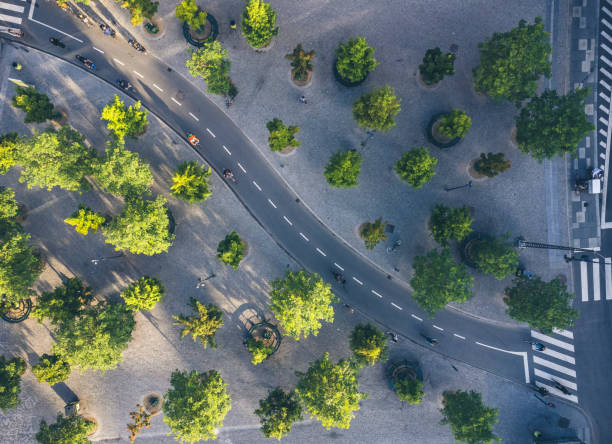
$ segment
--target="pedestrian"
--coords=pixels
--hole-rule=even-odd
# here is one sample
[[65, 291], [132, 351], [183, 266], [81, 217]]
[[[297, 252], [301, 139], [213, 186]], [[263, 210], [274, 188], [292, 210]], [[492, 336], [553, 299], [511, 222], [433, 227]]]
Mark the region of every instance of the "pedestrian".
[[199, 279], [198, 277], [198, 281], [196, 285], [196, 289], [201, 288], [206, 286], [206, 283], [202, 280], [201, 276]]
[[307, 101], [304, 95], [300, 96], [302, 97], [299, 97], [298, 102], [300, 103], [307, 104]]

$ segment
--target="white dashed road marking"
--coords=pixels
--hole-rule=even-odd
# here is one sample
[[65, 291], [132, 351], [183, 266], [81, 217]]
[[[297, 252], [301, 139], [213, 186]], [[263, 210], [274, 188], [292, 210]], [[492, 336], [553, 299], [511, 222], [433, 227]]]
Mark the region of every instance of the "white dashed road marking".
[[199, 121], [199, 120], [195, 115], [190, 112], [189, 113], [189, 114], [194, 120]]
[[399, 306], [394, 303], [391, 303], [392, 306], [400, 310], [403, 310], [402, 307]]
[[463, 336], [459, 335], [455, 333], [453, 334], [456, 338], [457, 337], [464, 340], [467, 339]]
[[285, 216], [283, 216], [284, 220], [290, 225], [292, 226], [293, 225], [291, 221]]
[[308, 242], [309, 240], [302, 232], [298, 233], [300, 234], [300, 236]]
[[153, 86], [161, 92], [164, 92], [164, 90], [154, 83]]
[[183, 105], [179, 102], [173, 97], [170, 99], [178, 105], [181, 106]]
[[114, 61], [122, 66], [125, 66], [125, 64], [121, 61], [115, 58], [113, 58]]
[[208, 128], [206, 128], [207, 132], [214, 138], [216, 138], [215, 134]]
[[228, 148], [224, 145], [223, 146], [224, 150], [229, 154], [227, 155], [231, 155], [231, 153]]
[[344, 268], [339, 265], [338, 264], [334, 262], [334, 265], [341, 270], [344, 271]]
[[382, 295], [381, 295], [377, 292], [375, 290], [371, 290], [372, 293], [380, 298], [382, 298]]
[[104, 51], [103, 51], [99, 49], [94, 46], [93, 45], [93, 49], [99, 52], [100, 53], [104, 54]]
[[269, 199], [268, 200], [268, 201], [272, 207], [273, 206], [276, 210], [277, 207], [274, 203], [274, 202]]
[[253, 185], [260, 191], [262, 191], [261, 187], [254, 181], [252, 181]]
[[355, 277], [352, 277], [352, 279], [360, 285], [363, 285], [363, 282], [362, 282]]
[[433, 327], [438, 330], [443, 331], [444, 331], [444, 329], [434, 324], [432, 324]]
[[326, 255], [321, 249], [317, 247], [316, 250], [318, 252], [323, 256], [326, 257]]
[[413, 314], [411, 314], [411, 318], [412, 316], [413, 318], [418, 320], [419, 321], [423, 321], [423, 319]]
[[240, 162], [237, 163], [239, 167], [243, 172], [244, 173], [246, 173], [246, 171], [242, 165], [241, 166]]
[[134, 70], [133, 69], [134, 74], [135, 74], [141, 78], [144, 78], [144, 76], [138, 72]]

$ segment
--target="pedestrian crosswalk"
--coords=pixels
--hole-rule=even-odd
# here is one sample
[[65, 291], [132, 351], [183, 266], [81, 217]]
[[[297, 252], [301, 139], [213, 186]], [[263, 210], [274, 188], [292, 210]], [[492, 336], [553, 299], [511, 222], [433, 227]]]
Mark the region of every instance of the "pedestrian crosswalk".
[[580, 300], [583, 302], [596, 302], [604, 300], [612, 300], [612, 258], [604, 258], [603, 262], [600, 258], [589, 259], [589, 262], [583, 261], [579, 261], [580, 281]]
[[[543, 344], [546, 348], [541, 351], [533, 351], [532, 355], [534, 379], [537, 386], [545, 388], [551, 394], [573, 402], [578, 403], [578, 388], [576, 376], [573, 337], [573, 332], [566, 330], [554, 330], [548, 336], [533, 329], [531, 332], [532, 341]], [[557, 383], [566, 388], [568, 393], [565, 393], [557, 387]]]
[[25, 0], [4, 0], [0, 2], [0, 26], [4, 26], [8, 27], [15, 28], [19, 27], [22, 23], [23, 17], [25, 13], [25, 8], [26, 4]]

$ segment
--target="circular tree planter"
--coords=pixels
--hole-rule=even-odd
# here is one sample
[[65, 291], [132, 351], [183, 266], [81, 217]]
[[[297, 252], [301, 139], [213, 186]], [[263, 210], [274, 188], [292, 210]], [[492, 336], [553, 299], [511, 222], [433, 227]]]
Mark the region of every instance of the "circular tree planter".
[[425, 83], [422, 77], [422, 75], [419, 68], [417, 68], [415, 75], [417, 85], [426, 90], [431, 91], [435, 90], [439, 88], [441, 84], [441, 82], [434, 83], [429, 85]]
[[464, 262], [471, 268], [478, 269], [478, 267], [473, 259], [473, 248], [479, 243], [484, 241], [487, 236], [481, 233], [473, 232], [464, 239], [461, 246], [461, 255]]
[[162, 396], [155, 393], [151, 393], [144, 398], [143, 404], [148, 413], [152, 415], [157, 414], [161, 410], [162, 406]]
[[12, 307], [7, 310], [0, 313], [0, 317], [7, 322], [12, 323], [19, 323], [27, 319], [32, 309], [32, 302], [30, 298], [22, 299], [16, 306]]
[[366, 81], [369, 75], [369, 71], [366, 75], [362, 80], [355, 82], [351, 82], [345, 79], [341, 76], [337, 70], [337, 59], [334, 59], [333, 68], [334, 75], [336, 80], [341, 84], [347, 87], [355, 87], [360, 85]]
[[289, 72], [289, 76], [291, 80], [294, 85], [300, 88], [305, 88], [311, 85], [312, 80], [313, 76], [313, 72], [312, 71], [308, 71], [306, 79], [302, 80], [295, 79], [293, 73], [293, 72], [292, 68]]
[[282, 337], [277, 327], [274, 325], [264, 321], [253, 325], [248, 331], [248, 336], [245, 345], [248, 345], [248, 340], [252, 338], [259, 342], [262, 342], [266, 347], [270, 347], [273, 351], [265, 358], [267, 359], [275, 353], [281, 345]]
[[204, 25], [203, 29], [195, 30], [190, 27], [185, 21], [183, 24], [183, 34], [188, 43], [198, 48], [202, 47], [207, 43], [213, 42], [218, 37], [218, 24], [214, 16], [209, 13], [207, 13], [205, 25]]
[[[152, 18], [154, 19], [149, 20], [145, 20], [143, 24], [143, 28], [147, 37], [152, 40], [157, 40], [163, 37], [165, 29], [164, 28], [162, 19], [157, 17]], [[152, 32], [155, 30], [156, 28], [156, 32]]]
[[449, 148], [458, 144], [462, 139], [459, 137], [451, 139], [441, 134], [438, 129], [441, 123], [440, 118], [448, 113], [438, 113], [433, 116], [430, 120], [427, 126], [426, 130], [426, 134], [428, 141], [438, 148]]
[[488, 177], [485, 175], [480, 173], [475, 169], [475, 165], [478, 160], [480, 160], [479, 156], [478, 158], [472, 159], [468, 165], [467, 170], [468, 173], [471, 178], [475, 180], [484, 180]]

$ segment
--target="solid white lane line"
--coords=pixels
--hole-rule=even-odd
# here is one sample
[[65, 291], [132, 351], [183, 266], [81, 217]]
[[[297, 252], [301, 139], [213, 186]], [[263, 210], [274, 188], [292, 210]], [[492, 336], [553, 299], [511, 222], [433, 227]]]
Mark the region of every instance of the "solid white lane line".
[[576, 374], [575, 370], [567, 368], [552, 362], [548, 361], [538, 357], [539, 356], [534, 356], [534, 363], [543, 366], [550, 368], [558, 372], [563, 373], [576, 379]]
[[125, 66], [125, 64], [121, 61], [115, 58], [113, 58], [114, 61], [122, 66]]
[[604, 270], [605, 272], [605, 290], [606, 294], [605, 295], [606, 300], [612, 299], [612, 258], [607, 257], [609, 258], [605, 258]]
[[326, 257], [326, 255], [321, 249], [317, 247], [316, 250], [319, 253], [323, 256]]
[[253, 185], [260, 191], [262, 191], [261, 187], [254, 181], [252, 181]]
[[587, 263], [581, 261], [580, 264], [580, 269], [581, 291], [581, 296], [582, 302], [584, 302], [588, 301], [588, 280], [587, 267]]
[[104, 51], [101, 50], [94, 46], [93, 45], [93, 49], [99, 52], [100, 53], [104, 54]]
[[29, 20], [40, 25], [53, 30], [54, 31], [75, 40], [79, 42], [80, 43], [84, 43], [83, 40], [82, 40], [54, 27], [42, 22], [35, 19], [33, 17], [34, 10], [36, 6], [36, 0], [32, 0], [28, 16]]
[[243, 166], [242, 166], [240, 162], [237, 162], [237, 163], [239, 167], [243, 172], [244, 173], [246, 173], [246, 171]]
[[599, 259], [594, 257], [592, 266], [593, 286], [594, 300], [597, 301], [601, 300], [600, 289], [600, 272]]
[[392, 302], [391, 305], [396, 308], [400, 310], [403, 310], [402, 307], [399, 306]]
[[556, 334], [558, 334], [566, 337], [573, 340], [574, 337], [572, 332], [567, 330], [562, 330], [554, 328], [553, 327], [553, 332]]
[[216, 138], [215, 134], [208, 128], [206, 128], [207, 132], [214, 138]]
[[2, 9], [16, 12], [20, 13], [24, 12], [24, 7], [3, 2], [0, 2], [0, 9]]
[[453, 334], [456, 338], [457, 337], [464, 340], [467, 339], [463, 336], [459, 335], [455, 333]]
[[372, 293], [380, 298], [382, 298], [382, 295], [381, 295], [377, 292], [375, 290], [371, 290]]
[[134, 73], [141, 78], [143, 78], [144, 80], [144, 76], [138, 72], [134, 70], [133, 71]]
[[222, 145], [225, 151], [230, 155], [231, 155], [231, 153], [228, 148], [224, 145]]
[[530, 382], [529, 367], [528, 352], [515, 352], [506, 350], [478, 342], [474, 342], [478, 345], [494, 350], [514, 355], [521, 356], [523, 359], [525, 381], [528, 385]]
[[182, 106], [183, 105], [179, 102], [173, 97], [171, 97], [171, 100], [177, 104], [178, 106]]
[[546, 372], [536, 368], [535, 367], [534, 372], [535, 376], [552, 381], [556, 381], [555, 380], [564, 386], [570, 389], [577, 391], [577, 384], [571, 381], [561, 378], [557, 376], [554, 376]]
[[344, 271], [344, 268], [340, 266], [340, 265], [335, 262], [334, 261], [334, 265], [341, 270]]
[[433, 327], [441, 331], [444, 331], [444, 329], [434, 324], [432, 324]]
[[556, 388], [546, 384], [541, 383], [537, 381], [535, 382], [538, 387], [543, 387], [547, 389], [550, 393], [573, 402], [578, 403], [578, 397], [575, 395], [566, 395]]
[[538, 332], [534, 330], [531, 330], [531, 335], [532, 337], [564, 349], [569, 351], [574, 352], [574, 347], [573, 345], [551, 337]]
[[290, 225], [292, 226], [293, 225], [291, 221], [285, 216], [283, 216], [284, 220]]
[[164, 92], [164, 90], [154, 83], [153, 86], [161, 92]]
[[413, 318], [418, 320], [419, 321], [423, 321], [423, 319], [413, 314], [411, 314], [411, 318], [412, 316]]
[[565, 361], [571, 364], [575, 364], [575, 360], [574, 358], [570, 356], [550, 349], [551, 348], [547, 348], [542, 351], [538, 353], [540, 353], [553, 357], [557, 359]]
[[188, 113], [194, 120], [199, 121], [199, 117], [198, 119], [193, 113], [190, 112]]
[[352, 279], [360, 285], [363, 285], [363, 282], [362, 282], [355, 277], [353, 275]]
[[273, 206], [276, 210], [277, 207], [274, 203], [274, 202], [269, 199], [268, 200], [268, 201], [272, 207]]
[[309, 240], [302, 232], [298, 233], [300, 234], [300, 236], [308, 242], [309, 242]]

